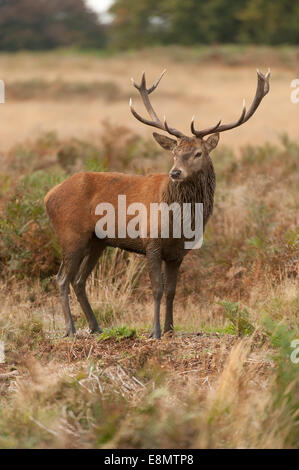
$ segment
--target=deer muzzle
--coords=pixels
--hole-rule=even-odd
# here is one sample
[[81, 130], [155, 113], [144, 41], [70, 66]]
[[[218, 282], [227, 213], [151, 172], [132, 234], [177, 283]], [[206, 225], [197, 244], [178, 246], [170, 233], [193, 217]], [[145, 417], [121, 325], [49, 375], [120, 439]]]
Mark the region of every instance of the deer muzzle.
[[171, 179], [175, 181], [176, 180], [178, 180], [182, 178], [182, 171], [178, 169], [173, 169], [175, 170], [171, 170], [170, 175]]

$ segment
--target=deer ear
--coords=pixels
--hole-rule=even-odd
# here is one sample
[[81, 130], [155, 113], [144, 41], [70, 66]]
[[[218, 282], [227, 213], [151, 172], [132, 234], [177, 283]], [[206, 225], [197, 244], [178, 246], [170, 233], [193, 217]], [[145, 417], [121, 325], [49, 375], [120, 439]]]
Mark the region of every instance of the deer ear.
[[173, 150], [177, 144], [177, 141], [173, 139], [158, 133], [154, 132], [153, 135], [154, 139], [156, 140], [158, 144], [166, 150]]
[[207, 147], [209, 152], [213, 150], [217, 145], [219, 141], [220, 134], [219, 133], [215, 133], [215, 134], [210, 135], [205, 142], [205, 143]]

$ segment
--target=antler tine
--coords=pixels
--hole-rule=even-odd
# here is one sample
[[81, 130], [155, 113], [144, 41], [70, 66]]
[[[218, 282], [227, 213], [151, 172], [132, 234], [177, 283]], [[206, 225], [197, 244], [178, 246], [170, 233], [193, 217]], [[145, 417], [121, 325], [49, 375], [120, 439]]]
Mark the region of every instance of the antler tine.
[[136, 84], [136, 83], [132, 77], [131, 79], [132, 83], [134, 87], [140, 91], [142, 89], [144, 89], [147, 93], [148, 94], [152, 93], [157, 87], [163, 77], [167, 71], [168, 70], [164, 69], [154, 84], [148, 89], [146, 87], [146, 81], [145, 72], [142, 73], [142, 77], [140, 85]]
[[158, 128], [167, 132], [180, 138], [185, 137], [183, 133], [174, 128], [170, 128], [167, 124], [166, 120], [163, 122], [159, 119], [150, 102], [148, 95], [156, 89], [165, 73], [167, 73], [165, 69], [160, 75], [156, 81], [151, 87], [147, 89], [146, 85], [146, 81], [145, 72], [143, 72], [141, 80], [140, 85], [135, 82], [133, 78], [131, 79], [132, 83], [136, 89], [138, 89], [145, 107], [149, 115], [152, 119], [152, 121], [142, 117], [137, 113], [132, 104], [132, 100], [130, 97], [130, 108], [132, 113], [136, 119], [145, 124], [154, 127]]
[[220, 119], [216, 125], [208, 128], [201, 131], [197, 131], [195, 128], [194, 123], [194, 117], [193, 115], [191, 122], [191, 131], [193, 135], [197, 135], [196, 136], [201, 138], [202, 137], [205, 135], [215, 132], [219, 127], [222, 121], [222, 119]]
[[164, 116], [164, 127], [166, 131], [170, 134], [175, 136], [179, 138], [183, 137], [187, 137], [185, 135], [176, 129], [174, 128], [169, 127], [166, 120], [166, 116]]
[[194, 120], [191, 121], [191, 130], [193, 134], [200, 138], [201, 138], [216, 131], [221, 132], [232, 129], [239, 126], [249, 120], [249, 119], [254, 113], [258, 107], [260, 103], [264, 97], [269, 91], [270, 87], [269, 78], [270, 80], [270, 68], [264, 76], [258, 69], [257, 71], [257, 87], [255, 96], [250, 107], [248, 111], [246, 112], [245, 100], [243, 100], [243, 107], [242, 112], [240, 117], [237, 121], [233, 123], [220, 125], [221, 121], [219, 121], [217, 125], [200, 131], [197, 131], [194, 126]]
[[164, 130], [162, 122], [161, 125], [157, 121], [156, 123], [140, 116], [134, 108], [132, 102], [132, 98], [130, 98], [129, 105], [132, 113], [136, 119], [145, 124], [151, 126]]
[[252, 116], [259, 105], [264, 96], [269, 92], [270, 86], [269, 82], [270, 76], [270, 70], [269, 68], [265, 76], [257, 69], [257, 74], [258, 80], [256, 93], [253, 101], [244, 120], [245, 123], [251, 116]]
[[156, 89], [160, 82], [163, 77], [167, 71], [168, 70], [164, 69], [154, 84], [147, 90], [148, 92], [148, 94], [150, 94]]

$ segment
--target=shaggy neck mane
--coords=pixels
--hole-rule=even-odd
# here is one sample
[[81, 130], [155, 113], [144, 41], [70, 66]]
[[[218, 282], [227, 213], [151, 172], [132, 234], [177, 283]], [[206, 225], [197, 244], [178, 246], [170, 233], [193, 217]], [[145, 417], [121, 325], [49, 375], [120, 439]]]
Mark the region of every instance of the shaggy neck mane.
[[207, 166], [201, 171], [189, 178], [181, 182], [174, 182], [170, 179], [169, 181], [165, 191], [164, 191], [162, 200], [168, 204], [175, 202], [180, 204], [187, 203], [203, 203], [203, 219], [204, 225], [206, 224], [213, 211], [214, 196], [216, 181], [214, 169], [211, 159], [209, 159]]

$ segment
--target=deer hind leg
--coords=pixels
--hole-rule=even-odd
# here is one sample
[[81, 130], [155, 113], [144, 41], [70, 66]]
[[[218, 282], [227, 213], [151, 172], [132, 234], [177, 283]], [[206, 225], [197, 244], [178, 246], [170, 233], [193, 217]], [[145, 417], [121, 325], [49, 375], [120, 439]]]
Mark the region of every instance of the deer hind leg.
[[75, 276], [79, 266], [82, 259], [82, 250], [68, 255], [64, 257], [58, 272], [56, 278], [60, 293], [61, 303], [65, 319], [66, 331], [65, 336], [74, 336], [76, 331], [71, 313], [69, 302], [69, 286]]
[[175, 295], [176, 289], [177, 280], [178, 272], [181, 262], [181, 260], [176, 260], [172, 261], [165, 261], [165, 279], [166, 301], [166, 310], [164, 328], [164, 334], [167, 333], [171, 334], [174, 328], [173, 323], [173, 303]]
[[86, 281], [88, 277], [91, 273], [95, 266], [101, 254], [105, 247], [98, 242], [92, 241], [89, 248], [89, 252], [85, 256], [82, 261], [78, 272], [75, 278], [72, 282], [72, 285], [76, 295], [78, 301], [86, 317], [91, 333], [96, 333], [94, 332], [103, 333], [99, 326], [97, 320], [91, 307], [86, 293]]
[[162, 262], [160, 254], [157, 250], [152, 250], [147, 253], [148, 266], [151, 283], [154, 300], [154, 323], [153, 328], [149, 336], [150, 338], [161, 339], [160, 314], [160, 306], [163, 293], [162, 268]]

